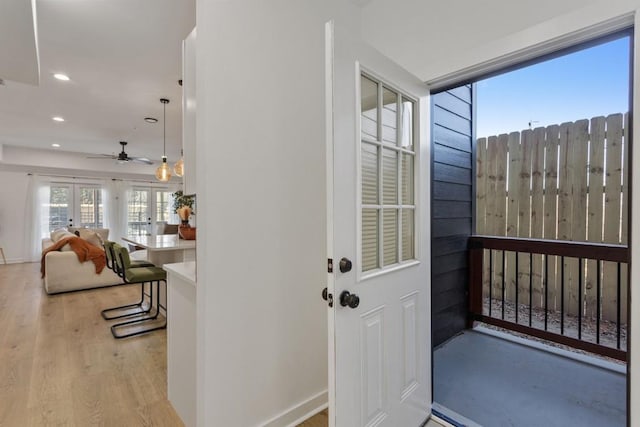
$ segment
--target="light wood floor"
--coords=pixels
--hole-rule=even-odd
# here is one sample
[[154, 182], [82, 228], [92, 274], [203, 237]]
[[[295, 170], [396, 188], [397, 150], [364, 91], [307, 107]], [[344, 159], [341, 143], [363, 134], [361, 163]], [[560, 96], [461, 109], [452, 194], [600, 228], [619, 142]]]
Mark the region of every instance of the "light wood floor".
[[[48, 295], [42, 290], [38, 263], [0, 265], [0, 427], [47, 426], [159, 426], [176, 427], [184, 426], [166, 398], [166, 330], [157, 331], [141, 336], [117, 340], [110, 335], [109, 324], [100, 315], [101, 309], [136, 301], [139, 296], [139, 287], [132, 285], [54, 295]], [[328, 427], [328, 415], [326, 409], [300, 425], [304, 427]]]
[[328, 410], [324, 410], [317, 414], [297, 426], [299, 427], [328, 427]]
[[108, 322], [102, 319], [100, 312], [104, 308], [135, 301], [139, 295], [138, 286], [123, 286], [49, 296], [44, 293], [39, 276], [39, 264], [0, 264], [0, 426], [83, 426], [183, 426], [167, 399], [166, 390], [166, 331], [156, 331], [146, 335], [116, 341], [111, 335]]

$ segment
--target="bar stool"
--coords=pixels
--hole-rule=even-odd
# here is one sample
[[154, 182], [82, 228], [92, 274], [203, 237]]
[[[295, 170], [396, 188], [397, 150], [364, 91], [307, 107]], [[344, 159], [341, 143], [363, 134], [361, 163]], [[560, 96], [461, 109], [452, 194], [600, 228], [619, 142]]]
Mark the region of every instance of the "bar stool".
[[156, 284], [157, 300], [154, 314], [141, 318], [115, 324], [111, 326], [112, 335], [117, 339], [128, 337], [166, 328], [167, 325], [166, 318], [163, 324], [153, 326], [143, 329], [139, 329], [133, 332], [121, 334], [120, 330], [129, 328], [133, 325], [157, 320], [160, 313], [160, 307], [167, 309], [160, 304], [160, 282], [166, 282], [166, 273], [162, 268], [156, 267], [127, 267], [130, 263], [128, 249], [121, 247], [117, 248], [114, 244], [114, 252], [117, 268], [122, 273], [120, 277], [127, 283], [133, 284], [138, 283], [143, 287], [145, 283], [150, 283], [150, 299], [149, 314], [154, 306], [154, 292], [153, 285]]
[[[145, 288], [144, 283], [140, 284], [141, 290], [140, 301], [130, 304], [109, 308], [101, 311], [102, 317], [106, 320], [110, 320], [144, 314], [149, 314], [151, 307], [151, 302], [148, 307], [144, 307], [145, 296], [151, 296], [144, 292]], [[115, 252], [120, 250], [121, 246], [112, 241], [104, 241], [104, 245], [107, 267], [113, 270], [118, 276], [122, 277], [121, 273], [118, 269], [116, 261]], [[144, 267], [155, 267], [152, 263], [142, 260], [129, 260], [128, 266], [133, 268]], [[110, 315], [111, 312], [119, 312], [127, 310], [125, 313], [119, 313], [115, 315]]]
[[4, 252], [2, 247], [0, 247], [0, 253], [2, 257], [4, 264], [6, 265], [7, 263]]

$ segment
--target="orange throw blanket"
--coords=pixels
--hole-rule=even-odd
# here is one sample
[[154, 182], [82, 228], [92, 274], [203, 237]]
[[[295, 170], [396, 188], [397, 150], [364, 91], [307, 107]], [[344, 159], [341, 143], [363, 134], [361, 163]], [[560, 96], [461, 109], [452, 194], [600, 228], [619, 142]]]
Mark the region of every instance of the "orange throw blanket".
[[45, 276], [45, 258], [46, 254], [52, 251], [58, 251], [68, 243], [77, 256], [79, 261], [83, 263], [87, 261], [92, 261], [95, 265], [96, 274], [100, 274], [106, 265], [106, 259], [104, 250], [92, 244], [77, 236], [70, 236], [62, 239], [43, 251], [41, 261], [41, 274], [43, 279]]

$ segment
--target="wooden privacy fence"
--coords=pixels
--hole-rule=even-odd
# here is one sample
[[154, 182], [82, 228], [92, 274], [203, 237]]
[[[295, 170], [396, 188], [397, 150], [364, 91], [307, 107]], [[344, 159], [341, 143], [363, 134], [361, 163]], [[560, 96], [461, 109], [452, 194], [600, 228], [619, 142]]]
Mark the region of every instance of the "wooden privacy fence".
[[[606, 117], [600, 117], [477, 139], [476, 214], [476, 234], [483, 235], [563, 240], [627, 245], [628, 155], [627, 132], [628, 114], [613, 114]], [[606, 264], [599, 272], [594, 261], [585, 262], [578, 270], [578, 259], [565, 258], [563, 267], [558, 257], [550, 257], [546, 284], [543, 278], [542, 254], [518, 258], [518, 278], [515, 273], [516, 253], [509, 253], [504, 264], [494, 258], [490, 280], [488, 260], [484, 260], [483, 293], [487, 299], [490, 284], [495, 295], [501, 290], [504, 275], [506, 301], [514, 302], [516, 285], [522, 291], [529, 289], [530, 275], [533, 286], [531, 307], [543, 308], [543, 295], [547, 294], [549, 310], [584, 316], [588, 318], [600, 313], [603, 320], [615, 321], [617, 316], [617, 268]], [[627, 323], [627, 265], [622, 270], [621, 321]], [[565, 287], [568, 291], [562, 308], [558, 292], [560, 271], [564, 272]], [[529, 305], [528, 292], [521, 292], [520, 303]], [[596, 281], [599, 273], [601, 281], [601, 294], [598, 299]], [[579, 294], [577, 283], [580, 274], [585, 283]], [[598, 300], [602, 309], [597, 310]]]

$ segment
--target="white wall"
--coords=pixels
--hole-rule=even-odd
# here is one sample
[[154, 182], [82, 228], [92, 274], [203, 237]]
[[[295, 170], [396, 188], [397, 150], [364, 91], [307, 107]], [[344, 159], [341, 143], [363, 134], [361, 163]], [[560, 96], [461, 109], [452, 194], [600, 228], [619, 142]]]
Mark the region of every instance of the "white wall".
[[213, 2], [202, 0], [197, 4], [197, 57], [198, 117], [197, 121], [198, 243], [198, 404], [199, 426], [225, 426], [286, 425], [327, 400], [327, 308], [320, 294], [326, 283], [326, 265], [324, 61], [324, 24], [329, 18], [328, 3], [309, 0], [279, 0], [267, 2]]
[[23, 262], [25, 249], [24, 245], [26, 226], [24, 219], [27, 195], [26, 196], [28, 182], [26, 173], [16, 172], [8, 172], [0, 171], [0, 244], [9, 263]]

